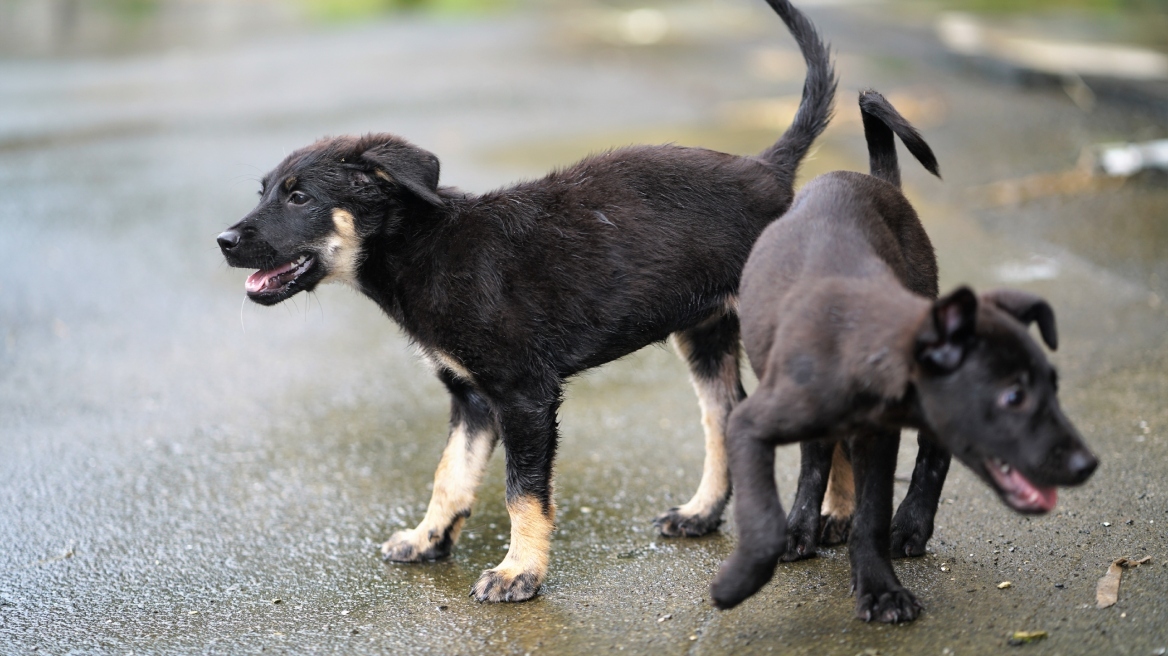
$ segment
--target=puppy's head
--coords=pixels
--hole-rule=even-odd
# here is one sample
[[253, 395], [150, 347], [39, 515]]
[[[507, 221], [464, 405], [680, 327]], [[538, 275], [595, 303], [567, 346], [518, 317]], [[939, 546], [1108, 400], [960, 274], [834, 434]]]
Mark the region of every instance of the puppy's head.
[[262, 305], [272, 305], [326, 281], [338, 281], [354, 284], [368, 238], [376, 234], [392, 237], [411, 214], [442, 206], [443, 201], [438, 192], [439, 163], [437, 157], [390, 134], [326, 139], [292, 153], [263, 179], [258, 207], [217, 237], [218, 244], [230, 266], [259, 269], [246, 280], [247, 297]]
[[1022, 513], [1043, 513], [1052, 510], [1057, 500], [1056, 486], [1076, 485], [1086, 481], [1099, 463], [1061, 410], [1057, 398], [1057, 374], [1026, 327], [1036, 321], [1043, 340], [1052, 350], [1058, 346], [1054, 312], [1044, 300], [1028, 293], [1011, 290], [993, 291], [979, 297], [964, 287], [936, 301], [920, 327], [916, 336], [917, 391], [925, 418], [949, 450], [995, 489], [1006, 504]]

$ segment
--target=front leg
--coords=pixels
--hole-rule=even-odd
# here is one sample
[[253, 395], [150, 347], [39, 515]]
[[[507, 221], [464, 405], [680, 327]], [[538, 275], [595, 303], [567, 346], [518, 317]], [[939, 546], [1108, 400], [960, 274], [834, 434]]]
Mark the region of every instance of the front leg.
[[502, 406], [502, 438], [506, 454], [506, 484], [507, 506], [511, 524], [510, 545], [505, 559], [494, 568], [484, 571], [472, 589], [471, 595], [478, 601], [526, 601], [537, 594], [547, 574], [551, 536], [554, 529], [555, 507], [552, 495], [552, 468], [557, 441], [556, 412], [559, 401], [557, 388], [551, 398], [538, 397], [519, 400]]
[[918, 453], [908, 492], [898, 509], [892, 522], [891, 551], [893, 558], [919, 556], [924, 554], [927, 543], [933, 533], [935, 517], [944, 483], [950, 464], [951, 456], [929, 429], [921, 429], [918, 434]]
[[738, 531], [738, 543], [733, 553], [722, 565], [711, 586], [711, 595], [715, 606], [721, 609], [732, 608], [758, 591], [770, 580], [785, 546], [785, 520], [774, 476], [774, 461], [775, 437], [781, 430], [773, 420], [770, 394], [757, 392], [737, 407], [731, 415], [727, 437], [727, 449], [732, 480], [736, 491], [734, 515]]
[[861, 433], [851, 439], [851, 455], [857, 494], [856, 505], [848, 546], [852, 572], [853, 589], [856, 596], [856, 618], [891, 623], [910, 621], [916, 618], [922, 608], [915, 597], [901, 585], [893, 570], [889, 553], [893, 484], [900, 431], [873, 431]]
[[489, 403], [474, 387], [445, 371], [440, 374], [452, 397], [450, 436], [435, 474], [433, 491], [425, 517], [416, 528], [397, 532], [380, 547], [384, 560], [396, 562], [413, 562], [437, 560], [449, 555], [471, 510], [476, 491], [497, 440], [498, 432], [497, 420]]

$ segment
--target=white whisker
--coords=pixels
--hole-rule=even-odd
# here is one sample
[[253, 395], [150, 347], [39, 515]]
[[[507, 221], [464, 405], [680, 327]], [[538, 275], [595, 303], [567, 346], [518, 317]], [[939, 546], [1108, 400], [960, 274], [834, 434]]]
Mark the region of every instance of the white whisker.
[[318, 305], [320, 311], [320, 315], [323, 323], [325, 318], [324, 310], [323, 309], [323, 305], [314, 291], [312, 294], [313, 299], [315, 299]]
[[241, 303], [240, 313], [241, 327], [244, 334], [246, 334], [246, 328], [244, 320], [244, 307], [246, 304], [248, 299], [245, 295]]

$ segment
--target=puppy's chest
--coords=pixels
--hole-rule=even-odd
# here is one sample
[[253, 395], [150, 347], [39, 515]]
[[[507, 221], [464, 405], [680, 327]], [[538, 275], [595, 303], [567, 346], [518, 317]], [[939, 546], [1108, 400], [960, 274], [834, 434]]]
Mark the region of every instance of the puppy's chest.
[[904, 398], [892, 398], [885, 396], [860, 392], [852, 395], [850, 402], [850, 411], [845, 414], [846, 418], [843, 423], [846, 427], [843, 432], [850, 432], [856, 429], [876, 427], [885, 428], [899, 428], [905, 425], [909, 416]]
[[871, 399], [879, 399], [883, 402], [899, 399], [902, 395], [908, 378], [908, 369], [903, 358], [892, 345], [875, 343], [869, 343], [846, 354], [843, 360], [848, 364], [845, 368], [848, 384], [852, 394], [858, 398]]

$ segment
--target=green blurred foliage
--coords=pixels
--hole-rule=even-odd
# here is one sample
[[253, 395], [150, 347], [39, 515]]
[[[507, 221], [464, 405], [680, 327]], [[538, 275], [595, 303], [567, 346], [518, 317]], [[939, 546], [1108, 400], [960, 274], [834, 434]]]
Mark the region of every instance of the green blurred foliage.
[[141, 20], [149, 18], [156, 13], [164, 0], [96, 0], [95, 5], [107, 12], [129, 20]]
[[[370, 17], [400, 11], [414, 11], [443, 14], [479, 14], [495, 12], [510, 8], [515, 5], [515, 0], [300, 0], [312, 18], [328, 21], [345, 21]], [[153, 0], [119, 0], [128, 2], [133, 1], [148, 2]]]

